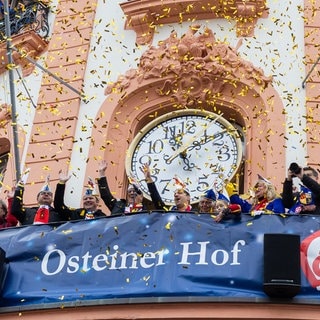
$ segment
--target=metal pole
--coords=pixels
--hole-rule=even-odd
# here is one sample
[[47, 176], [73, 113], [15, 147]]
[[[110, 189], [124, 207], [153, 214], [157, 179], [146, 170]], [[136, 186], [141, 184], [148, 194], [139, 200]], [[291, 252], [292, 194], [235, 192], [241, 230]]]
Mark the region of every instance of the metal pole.
[[305, 87], [306, 82], [310, 75], [313, 71], [316, 66], [320, 60], [320, 56], [319, 55], [318, 59], [317, 59], [308, 73], [302, 83], [302, 88], [306, 88]]
[[40, 69], [48, 74], [56, 80], [71, 90], [80, 96], [82, 101], [86, 103], [88, 102], [86, 98], [85, 99], [85, 95], [73, 87], [68, 83], [62, 79], [60, 78], [50, 71], [42, 66], [33, 59], [25, 55], [20, 51], [14, 46], [13, 46], [10, 48], [20, 54], [23, 58], [28, 60], [30, 62], [36, 66]]
[[12, 128], [13, 132], [14, 156], [16, 175], [16, 181], [18, 182], [21, 177], [20, 158], [19, 147], [18, 134], [18, 130], [16, 114], [16, 107], [15, 90], [14, 77], [13, 72], [14, 62], [12, 57], [11, 40], [10, 17], [9, 9], [8, 0], [4, 0], [4, 19], [5, 23], [6, 41], [6, 46], [8, 59], [9, 81], [10, 92], [11, 106]]

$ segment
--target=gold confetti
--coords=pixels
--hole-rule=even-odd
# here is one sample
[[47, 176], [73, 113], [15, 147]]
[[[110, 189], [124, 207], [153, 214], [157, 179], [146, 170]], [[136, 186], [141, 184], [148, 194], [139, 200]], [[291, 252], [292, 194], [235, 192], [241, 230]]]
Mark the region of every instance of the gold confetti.
[[69, 234], [73, 232], [72, 229], [67, 229], [69, 230], [63, 230], [62, 233], [65, 234]]

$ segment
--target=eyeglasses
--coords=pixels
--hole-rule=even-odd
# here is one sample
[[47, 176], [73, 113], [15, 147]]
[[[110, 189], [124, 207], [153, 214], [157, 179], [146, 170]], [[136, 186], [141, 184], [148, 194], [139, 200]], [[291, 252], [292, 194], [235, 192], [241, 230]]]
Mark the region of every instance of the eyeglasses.
[[43, 191], [38, 194], [43, 195], [48, 195], [52, 196], [52, 192], [49, 192]]

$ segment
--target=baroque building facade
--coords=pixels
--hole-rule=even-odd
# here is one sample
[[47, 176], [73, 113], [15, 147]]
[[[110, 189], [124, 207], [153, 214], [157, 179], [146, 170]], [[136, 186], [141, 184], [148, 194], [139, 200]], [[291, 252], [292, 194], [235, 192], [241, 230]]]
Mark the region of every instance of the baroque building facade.
[[[19, 158], [21, 172], [30, 169], [25, 200], [26, 205], [35, 204], [35, 196], [49, 174], [53, 190], [61, 169], [72, 172], [72, 178], [68, 183], [66, 201], [70, 206], [79, 207], [88, 176], [96, 178], [99, 160], [105, 159], [110, 163], [107, 171], [110, 188], [116, 197], [125, 197], [128, 180], [125, 165], [128, 147], [136, 135], [153, 119], [183, 109], [198, 109], [220, 114], [240, 131], [243, 147], [243, 158], [237, 180], [244, 192], [255, 183], [256, 177], [260, 174], [272, 181], [280, 191], [288, 165], [292, 162], [313, 166], [319, 170], [318, 156], [319, 152], [319, 77], [318, 73], [319, 41], [319, 1], [299, 1], [295, 4], [260, 1], [231, 1], [224, 3], [218, 1], [156, 0], [140, 0], [107, 2], [95, 0], [89, 3], [82, 1], [64, 1], [47, 3], [51, 9], [49, 15], [51, 34], [45, 39], [26, 32], [13, 38], [34, 59], [45, 69], [39, 69], [22, 55], [14, 54], [15, 69], [21, 70], [24, 80], [15, 73], [15, 98], [17, 102], [17, 129], [19, 144], [15, 146], [12, 130], [8, 68], [1, 69], [3, 91], [0, 118], [0, 142], [2, 165], [2, 198], [17, 181], [15, 157]], [[235, 319], [243, 305], [220, 304], [215, 319], [228, 317]], [[263, 313], [266, 317], [281, 318], [280, 310], [275, 314], [265, 305], [256, 307], [248, 318], [260, 317]], [[165, 312], [172, 315], [179, 310], [193, 318], [191, 310], [178, 303], [175, 309], [168, 305]], [[297, 307], [288, 304], [286, 311], [288, 318], [294, 318]], [[105, 308], [85, 311], [94, 313], [93, 319], [98, 318]], [[140, 312], [140, 306], [122, 310], [124, 318], [126, 312]], [[205, 305], [203, 317], [209, 317], [211, 306]], [[154, 319], [158, 307], [148, 316]], [[308, 308], [311, 320], [313, 316], [313, 308]], [[18, 155], [13, 151], [17, 147]]]

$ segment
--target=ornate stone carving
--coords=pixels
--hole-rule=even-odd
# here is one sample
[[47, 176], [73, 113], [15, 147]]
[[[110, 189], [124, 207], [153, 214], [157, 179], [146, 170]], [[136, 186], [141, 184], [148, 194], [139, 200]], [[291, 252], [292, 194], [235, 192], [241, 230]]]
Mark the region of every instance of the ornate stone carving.
[[[48, 42], [46, 41], [33, 31], [28, 31], [23, 33], [12, 36], [11, 44], [16, 48], [17, 48], [19, 52], [12, 50], [12, 55], [15, 65], [20, 65], [22, 69], [22, 73], [24, 77], [25, 77], [31, 74], [35, 67], [26, 57], [29, 57], [34, 60], [38, 59], [40, 55], [46, 51], [48, 46]], [[16, 66], [9, 66], [8, 63], [6, 44], [4, 41], [0, 45], [0, 54], [3, 58], [0, 64], [0, 74], [6, 72], [9, 68], [13, 68]]]
[[1, 104], [0, 107], [0, 128], [4, 128], [8, 123], [11, 119], [11, 109], [9, 105], [7, 104]]
[[136, 43], [140, 45], [150, 43], [153, 37], [154, 31], [157, 25], [173, 23], [179, 23], [187, 21], [206, 19], [214, 19], [221, 18], [229, 20], [234, 20], [236, 23], [236, 31], [238, 36], [244, 37], [253, 35], [255, 26], [258, 18], [266, 17], [268, 13], [266, 5], [266, 0], [235, 0], [225, 1], [213, 0], [209, 2], [205, 0], [132, 0], [121, 3], [120, 5], [127, 18], [126, 23], [126, 28], [134, 30], [137, 35]]
[[160, 95], [169, 95], [174, 98], [179, 104], [190, 105], [198, 101], [200, 103], [207, 102], [220, 92], [226, 84], [236, 85], [241, 82], [254, 83], [264, 89], [272, 79], [271, 77], [266, 77], [261, 69], [254, 67], [252, 63], [244, 60], [238, 54], [236, 49], [231, 48], [228, 44], [217, 42], [212, 31], [206, 28], [203, 33], [196, 34], [200, 30], [200, 25], [193, 25], [185, 35], [178, 39], [176, 32], [172, 33], [169, 38], [159, 43], [158, 47], [152, 46], [141, 57], [138, 70], [129, 70], [125, 75], [120, 77], [117, 82], [106, 89], [106, 94], [113, 92], [122, 92], [129, 87], [131, 82], [134, 78], [140, 83], [145, 80], [152, 79], [163, 79], [162, 86], [156, 91]]

